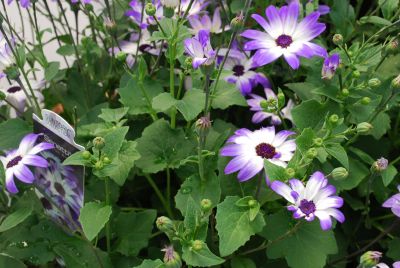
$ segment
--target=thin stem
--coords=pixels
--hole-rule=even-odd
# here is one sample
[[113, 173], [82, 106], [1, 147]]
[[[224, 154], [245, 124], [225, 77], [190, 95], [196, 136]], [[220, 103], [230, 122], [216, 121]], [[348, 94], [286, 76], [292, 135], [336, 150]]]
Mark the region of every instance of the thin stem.
[[166, 199], [167, 203], [169, 208], [171, 208], [171, 178], [170, 169], [171, 168], [167, 167], [167, 182]]
[[[111, 252], [111, 224], [109, 219], [106, 224], [106, 237], [107, 253], [110, 254]], [[105, 196], [106, 206], [110, 206], [110, 195], [109, 182], [109, 178], [107, 177], [104, 178], [105, 190]]]
[[152, 178], [149, 174], [145, 173], [144, 176], [147, 180], [150, 185], [153, 189], [163, 206], [167, 213], [170, 218], [173, 218], [172, 210], [171, 209], [168, 205], [163, 196], [160, 190]]

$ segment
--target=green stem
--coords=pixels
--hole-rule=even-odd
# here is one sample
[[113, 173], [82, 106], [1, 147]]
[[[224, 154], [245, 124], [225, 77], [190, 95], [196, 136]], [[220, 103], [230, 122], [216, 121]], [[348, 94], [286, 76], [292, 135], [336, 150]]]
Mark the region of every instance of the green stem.
[[150, 185], [153, 189], [163, 206], [167, 213], [170, 218], [173, 218], [173, 214], [171, 208], [172, 207], [169, 207], [162, 194], [160, 190], [152, 178], [149, 174], [145, 173], [144, 175]]
[[167, 167], [167, 183], [166, 198], [167, 204], [170, 209], [171, 207], [171, 178], [170, 169], [171, 168]]
[[[106, 237], [107, 253], [110, 254], [111, 252], [111, 224], [109, 219], [106, 224]], [[109, 179], [110, 178], [106, 177], [104, 178], [105, 190], [105, 198], [106, 206], [110, 206], [111, 205], [110, 198]]]

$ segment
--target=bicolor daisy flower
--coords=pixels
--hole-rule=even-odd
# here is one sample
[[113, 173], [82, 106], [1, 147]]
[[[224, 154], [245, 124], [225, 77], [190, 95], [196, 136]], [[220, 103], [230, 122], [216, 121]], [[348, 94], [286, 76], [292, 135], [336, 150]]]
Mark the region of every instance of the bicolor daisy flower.
[[[232, 72], [224, 78], [228, 83], [236, 84], [237, 89], [239, 89], [242, 95], [246, 95], [250, 94], [253, 88], [259, 84], [260, 84], [264, 87], [270, 87], [271, 85], [269, 81], [263, 73], [256, 72], [253, 67], [253, 58], [247, 58], [247, 55], [240, 51], [235, 49], [231, 49], [229, 53], [224, 65], [224, 69]], [[227, 49], [220, 49], [218, 53], [221, 55], [225, 56]]]
[[220, 154], [222, 156], [229, 156], [234, 157], [225, 168], [225, 174], [230, 174], [239, 171], [238, 176], [238, 180], [242, 182], [252, 178], [264, 168], [264, 161], [266, 160], [272, 163], [283, 167], [287, 167], [287, 162], [290, 161], [293, 156], [296, 149], [296, 145], [293, 139], [288, 140], [288, 137], [296, 133], [284, 130], [277, 133], [275, 131], [275, 127], [262, 128], [256, 131], [252, 131], [243, 128], [236, 131], [234, 135], [229, 138], [226, 145], [221, 149]]
[[321, 74], [322, 79], [328, 79], [328, 80], [332, 79], [335, 74], [336, 70], [338, 67], [340, 63], [340, 58], [339, 54], [335, 53], [325, 58], [322, 69]]
[[27, 134], [22, 140], [20, 144], [18, 149], [12, 150], [6, 153], [6, 156], [1, 156], [0, 159], [5, 169], [6, 177], [5, 181], [7, 190], [11, 193], [17, 193], [18, 190], [14, 181], [15, 177], [19, 180], [25, 183], [30, 184], [36, 179], [31, 170], [27, 166], [47, 168], [48, 164], [47, 160], [37, 154], [40, 152], [54, 148], [53, 144], [45, 142], [42, 142], [36, 145], [35, 146], [36, 142], [40, 135], [38, 134]]
[[313, 12], [307, 16], [300, 22], [298, 22], [299, 10], [299, 4], [294, 2], [286, 6], [284, 6], [279, 9], [273, 6], [267, 7], [266, 14], [268, 21], [263, 17], [257, 14], [251, 16], [261, 25], [265, 32], [254, 30], [246, 30], [240, 35], [252, 40], [245, 43], [244, 50], [257, 50], [254, 56], [256, 66], [262, 66], [272, 62], [282, 56], [293, 69], [299, 68], [300, 64], [300, 57], [310, 58], [314, 56], [318, 56], [325, 57], [327, 54], [326, 49], [310, 41], [316, 37], [324, 31], [326, 27], [325, 24], [318, 22], [320, 12]]
[[[269, 88], [264, 88], [265, 96], [266, 94], [266, 99], [260, 96], [254, 94], [250, 94], [251, 98], [247, 100], [248, 105], [250, 106], [250, 110], [255, 112], [252, 118], [252, 122], [256, 124], [260, 123], [266, 119], [270, 118], [272, 125], [278, 125], [282, 124], [280, 117], [276, 114], [264, 111], [264, 109], [260, 106], [261, 101], [266, 101], [271, 99], [278, 100], [276, 94]], [[290, 98], [286, 106], [280, 110], [280, 114], [282, 118], [287, 119], [293, 122], [291, 111], [294, 106], [294, 103]]]
[[197, 16], [192, 16], [188, 19], [190, 24], [192, 28], [192, 33], [196, 34], [201, 30], [207, 30], [211, 32], [212, 33], [220, 33], [223, 31], [222, 26], [222, 22], [220, 14], [220, 9], [216, 8], [213, 15], [212, 20], [207, 14], [202, 16], [203, 17]]
[[196, 36], [192, 38], [189, 38], [184, 41], [184, 46], [185, 50], [193, 59], [192, 65], [194, 69], [198, 68], [202, 65], [210, 65], [214, 63], [216, 54], [214, 50], [212, 49], [210, 41], [210, 33], [205, 30], [200, 30]]
[[[143, 10], [143, 1], [137, 0], [132, 0], [128, 5], [132, 8], [131, 9], [125, 12], [125, 15], [131, 18], [140, 28], [145, 29], [150, 25], [156, 25], [156, 22], [153, 16], [150, 16], [145, 13], [147, 12], [142, 12]], [[155, 16], [157, 20], [161, 20], [164, 16], [163, 11], [163, 7], [160, 1], [161, 0], [152, 0], [151, 3], [155, 6], [156, 10]]]
[[382, 206], [386, 208], [391, 208], [392, 212], [398, 217], [400, 217], [400, 184], [398, 187], [399, 193], [398, 193], [394, 195], [384, 202]]
[[344, 222], [345, 218], [342, 212], [337, 209], [343, 206], [343, 199], [338, 196], [334, 196], [336, 189], [333, 185], [328, 185], [328, 181], [322, 172], [316, 171], [310, 178], [305, 187], [299, 179], [292, 179], [288, 181], [290, 186], [280, 181], [273, 181], [271, 185], [271, 189], [291, 203], [288, 207], [288, 210], [293, 212], [293, 217], [296, 219], [304, 218], [308, 221], [313, 221], [315, 217], [319, 218], [321, 227], [324, 230], [329, 230], [332, 226], [332, 217], [342, 223]]

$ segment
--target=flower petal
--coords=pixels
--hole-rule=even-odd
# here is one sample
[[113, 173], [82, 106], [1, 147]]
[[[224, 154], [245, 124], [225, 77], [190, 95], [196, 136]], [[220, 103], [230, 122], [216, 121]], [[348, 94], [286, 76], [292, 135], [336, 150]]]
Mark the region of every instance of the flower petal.
[[243, 167], [242, 168], [238, 174], [238, 178], [240, 182], [246, 181], [250, 179], [263, 169], [263, 164], [264, 162], [262, 158], [261, 157], [257, 157], [257, 158], [252, 159]]
[[38, 134], [34, 134], [33, 133], [26, 135], [21, 141], [18, 149], [19, 153], [20, 154], [24, 155], [24, 154], [28, 153], [29, 150], [33, 147], [36, 142], [36, 141], [39, 136]]
[[271, 185], [271, 189], [275, 192], [283, 197], [288, 201], [291, 203], [295, 203], [295, 201], [291, 193], [293, 191], [289, 186], [284, 183], [280, 181], [273, 181]]
[[49, 150], [54, 148], [54, 144], [49, 143], [45, 142], [41, 142], [43, 143], [40, 143], [27, 152], [27, 154], [34, 155], [45, 150]]
[[33, 174], [28, 167], [22, 164], [20, 164], [14, 168], [14, 173], [17, 178], [21, 181], [25, 183], [31, 183], [33, 182], [35, 178]]
[[316, 217], [318, 217], [320, 221], [320, 225], [323, 231], [324, 230], [329, 230], [332, 226], [332, 221], [330, 216], [327, 212], [323, 211], [317, 211], [314, 213]]
[[15, 184], [14, 179], [14, 175], [12, 170], [11, 169], [7, 169], [9, 170], [6, 170], [6, 186], [7, 190], [11, 193], [18, 193], [18, 190]]
[[22, 164], [39, 167], [43, 167], [44, 168], [48, 167], [48, 163], [47, 160], [40, 156], [34, 155], [25, 155], [22, 160]]
[[281, 131], [276, 134], [274, 139], [272, 143], [273, 146], [276, 147], [280, 146], [282, 143], [286, 141], [289, 136], [296, 134], [295, 132], [286, 130], [282, 130], [284, 131]]
[[311, 176], [308, 182], [307, 183], [305, 193], [305, 198], [308, 200], [313, 200], [313, 199], [317, 194], [321, 188], [325, 186], [326, 182], [326, 180], [324, 174], [321, 172], [318, 171], [311, 175]]

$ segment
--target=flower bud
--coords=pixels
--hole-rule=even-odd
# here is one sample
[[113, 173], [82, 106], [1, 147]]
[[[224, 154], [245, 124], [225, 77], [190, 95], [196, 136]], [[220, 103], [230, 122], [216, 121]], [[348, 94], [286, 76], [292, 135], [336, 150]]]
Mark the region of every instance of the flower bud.
[[368, 81], [368, 86], [372, 88], [375, 88], [380, 86], [381, 84], [381, 83], [380, 79], [376, 78], [373, 78]]
[[348, 171], [343, 167], [337, 167], [339, 168], [335, 168], [332, 172], [332, 178], [335, 180], [342, 180], [347, 178], [348, 176]]
[[172, 18], [174, 16], [175, 12], [175, 8], [164, 7], [163, 10], [163, 15], [168, 18]]
[[106, 17], [104, 20], [104, 26], [109, 29], [114, 29], [116, 25], [114, 20], [109, 17]]
[[356, 70], [355, 69], [352, 73], [352, 77], [356, 79], [360, 77], [361, 75], [360, 71]]
[[103, 169], [104, 165], [103, 161], [97, 161], [95, 164], [94, 168], [97, 170], [99, 170]]
[[400, 75], [397, 76], [397, 77], [392, 80], [391, 84], [392, 88], [396, 89], [400, 89]]
[[6, 75], [8, 79], [12, 80], [16, 80], [19, 76], [20, 73], [19, 72], [17, 67], [15, 66], [11, 66], [7, 67], [4, 71], [4, 72]]
[[367, 105], [370, 104], [371, 100], [369, 97], [363, 97], [361, 100], [361, 104], [363, 105]]
[[167, 217], [163, 216], [159, 217], [158, 217], [156, 221], [156, 225], [159, 230], [163, 232], [168, 232], [173, 230], [174, 226], [172, 220]]
[[382, 157], [380, 158], [373, 163], [371, 169], [372, 167], [372, 170], [377, 172], [381, 172], [387, 169], [388, 165], [388, 160]]
[[278, 107], [281, 108], [285, 105], [285, 94], [284, 96], [283, 92], [279, 91], [277, 95], [278, 101]]
[[91, 12], [94, 10], [93, 5], [89, 4], [85, 4], [84, 7], [86, 11]]
[[343, 36], [340, 34], [335, 34], [332, 39], [332, 40], [335, 45], [339, 45], [338, 46], [343, 44]]
[[212, 201], [209, 199], [202, 199], [200, 203], [201, 208], [203, 212], [208, 212], [212, 207]]
[[344, 97], [345, 97], [349, 96], [349, 92], [350, 93], [348, 89], [347, 88], [343, 88], [341, 92]]
[[314, 148], [310, 148], [306, 153], [306, 157], [310, 159], [314, 159], [318, 154], [317, 150]]
[[193, 59], [194, 58], [188, 57], [185, 59], [184, 66], [186, 69], [192, 69], [193, 67]]
[[368, 134], [371, 130], [373, 127], [370, 123], [366, 122], [362, 122], [357, 125], [356, 130], [358, 134]]
[[148, 16], [154, 16], [156, 13], [156, 7], [151, 3], [147, 3], [145, 6], [145, 11]]
[[170, 268], [179, 268], [182, 266], [182, 262], [180, 256], [174, 249], [172, 245], [171, 246], [167, 246], [163, 249], [161, 251], [165, 252], [163, 260], [164, 262], [164, 266]]
[[382, 253], [377, 251], [366, 251], [360, 258], [360, 267], [365, 268], [371, 268], [378, 264], [379, 261], [382, 256]]
[[110, 164], [111, 162], [111, 161], [108, 157], [104, 157], [103, 160], [104, 163], [106, 164]]
[[290, 178], [293, 178], [295, 175], [295, 170], [292, 168], [287, 168], [286, 167], [285, 172]]
[[121, 51], [119, 51], [115, 56], [116, 59], [120, 62], [125, 62], [126, 58], [127, 58], [127, 54], [125, 52]]
[[103, 149], [105, 145], [105, 141], [104, 138], [100, 137], [97, 137], [93, 139], [93, 144], [95, 148], [99, 150]]
[[179, 4], [179, 0], [162, 0], [160, 1], [163, 6], [169, 8], [176, 8]]
[[0, 91], [0, 101], [1, 101], [5, 100], [7, 96], [6, 95], [3, 91]]
[[248, 201], [248, 206], [251, 208], [253, 208], [257, 206], [258, 202], [256, 200], [252, 199]]
[[399, 40], [397, 39], [393, 39], [395, 40], [390, 41], [386, 47], [386, 50], [388, 54], [396, 54], [398, 52], [399, 48]]
[[313, 140], [313, 144], [318, 147], [321, 147], [323, 144], [323, 139], [321, 138], [314, 138]]
[[230, 25], [232, 30], [236, 32], [237, 31], [238, 31], [243, 27], [244, 23], [244, 17], [242, 13], [240, 14], [231, 20]]
[[196, 251], [198, 251], [202, 249], [203, 249], [203, 245], [204, 243], [200, 240], [194, 240], [196, 241], [192, 241], [192, 249]]
[[197, 129], [202, 130], [209, 130], [211, 127], [211, 121], [209, 117], [210, 116], [204, 116], [200, 118], [196, 121], [195, 125]]
[[268, 101], [264, 99], [265, 100], [261, 100], [260, 103], [259, 102], [261, 108], [264, 109], [268, 109], [269, 105], [268, 106]]
[[82, 154], [82, 158], [86, 160], [90, 159], [92, 155], [91, 154], [89, 151], [83, 151]]
[[336, 114], [332, 114], [329, 118], [329, 122], [334, 125], [335, 125], [337, 124], [339, 120], [339, 116]]

